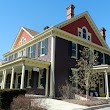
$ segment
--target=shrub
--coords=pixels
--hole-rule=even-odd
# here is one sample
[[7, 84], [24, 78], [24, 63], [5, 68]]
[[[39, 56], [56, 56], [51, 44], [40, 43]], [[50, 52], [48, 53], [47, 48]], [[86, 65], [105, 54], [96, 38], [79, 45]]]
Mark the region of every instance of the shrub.
[[35, 107], [31, 106], [31, 98], [22, 96], [18, 96], [17, 98], [14, 98], [12, 103], [11, 104], [11, 110], [47, 110], [45, 109], [41, 107], [40, 107], [38, 103], [37, 102]]
[[71, 86], [73, 85], [69, 84], [66, 80], [66, 84], [60, 87], [59, 86], [59, 91], [63, 99], [71, 99], [75, 98], [75, 89]]
[[100, 97], [105, 97], [106, 96], [105, 93], [100, 93]]
[[2, 89], [4, 90], [0, 90], [0, 108], [2, 109], [6, 109], [6, 110], [10, 108], [10, 105], [13, 100], [13, 98], [18, 96], [19, 95], [25, 95], [26, 91], [27, 90], [17, 89]]

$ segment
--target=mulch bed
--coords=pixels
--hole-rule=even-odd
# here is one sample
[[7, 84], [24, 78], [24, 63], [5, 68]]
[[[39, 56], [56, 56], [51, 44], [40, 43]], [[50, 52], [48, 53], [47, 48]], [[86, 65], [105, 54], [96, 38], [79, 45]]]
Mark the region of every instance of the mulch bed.
[[77, 104], [85, 106], [93, 106], [105, 104], [109, 104], [109, 101], [105, 99], [106, 100], [102, 99], [104, 100], [100, 99], [102, 100], [95, 99], [97, 100], [86, 100], [88, 101], [83, 100], [71, 99], [64, 99], [66, 100], [62, 100], [70, 103], [72, 103]]

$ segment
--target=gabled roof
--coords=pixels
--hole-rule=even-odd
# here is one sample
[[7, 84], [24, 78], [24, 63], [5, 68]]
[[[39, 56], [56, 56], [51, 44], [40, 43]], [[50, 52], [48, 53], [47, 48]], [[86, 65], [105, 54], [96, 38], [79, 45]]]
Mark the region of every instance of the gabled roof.
[[15, 46], [15, 45], [19, 38], [22, 32], [25, 31], [31, 38], [35, 38], [33, 37], [39, 33], [35, 31], [25, 27], [21, 27], [21, 28], [15, 39], [13, 44], [11, 48], [11, 50], [13, 50]]
[[108, 50], [109, 48], [107, 44], [100, 33], [94, 22], [87, 11], [85, 12], [80, 14], [74, 17], [59, 24], [54, 26], [55, 27], [60, 29], [61, 28], [73, 22], [74, 22], [79, 19], [83, 17], [85, 17], [92, 28], [97, 36], [103, 47], [107, 48]]
[[25, 27], [22, 27], [33, 36], [37, 35], [39, 33], [35, 31]]

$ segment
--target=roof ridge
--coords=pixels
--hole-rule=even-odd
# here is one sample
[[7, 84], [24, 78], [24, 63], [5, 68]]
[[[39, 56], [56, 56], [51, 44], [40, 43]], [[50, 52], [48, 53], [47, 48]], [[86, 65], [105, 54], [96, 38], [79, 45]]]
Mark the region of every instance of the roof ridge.
[[32, 29], [25, 27], [21, 27], [23, 28], [27, 31], [33, 36], [34, 36], [40, 32], [38, 32]]

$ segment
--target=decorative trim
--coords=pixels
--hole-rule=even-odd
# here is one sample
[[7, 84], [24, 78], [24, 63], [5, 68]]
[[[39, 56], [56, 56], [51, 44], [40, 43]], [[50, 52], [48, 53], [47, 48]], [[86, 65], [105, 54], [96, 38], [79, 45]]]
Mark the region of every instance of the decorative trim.
[[13, 44], [10, 50], [13, 50], [17, 41], [18, 40], [20, 36], [22, 31], [25, 31], [29, 36], [33, 38], [33, 37], [27, 30], [22, 27], [21, 28], [15, 39]]
[[[89, 33], [87, 28], [84, 26], [83, 25], [82, 29], [78, 27], [78, 36], [83, 38], [83, 29], [87, 30], [86, 31], [86, 39], [84, 38], [86, 40], [91, 41], [91, 33]], [[90, 38], [88, 40], [88, 35]], [[80, 31], [80, 35], [79, 33]]]
[[110, 50], [109, 49], [98, 45], [92, 42], [86, 40], [82, 38], [69, 33], [60, 29], [53, 27], [50, 28], [41, 33], [37, 35], [35, 36], [37, 37], [35, 37], [25, 44], [24, 44], [21, 46], [13, 50], [8, 52], [5, 54], [4, 53], [4, 57], [17, 52], [22, 49], [28, 47], [28, 46], [38, 42], [46, 38], [50, 37], [50, 35], [55, 35], [66, 40], [72, 41], [82, 45], [85, 46], [92, 48], [98, 51], [100, 51], [109, 55], [110, 55]]
[[37, 67], [35, 66], [43, 68], [48, 68], [50, 66], [50, 62], [39, 60], [30, 58], [22, 57], [23, 58], [19, 58], [13, 61], [5, 63], [6, 64], [0, 65], [0, 69], [9, 68], [11, 68], [14, 64], [14, 68], [16, 66], [22, 65], [23, 61], [25, 64], [26, 65], [32, 66]]
[[50, 28], [41, 33], [37, 34], [35, 37], [24, 44], [20, 46], [19, 47], [12, 50], [11, 50], [3, 55], [5, 57], [9, 56], [9, 55], [14, 53], [27, 47], [33, 44], [43, 40], [44, 39], [48, 38], [50, 36], [53, 29], [52, 28], [54, 27]]
[[56, 35], [57, 36], [61, 38], [66, 39], [66, 40], [75, 42], [84, 46], [86, 46], [94, 49], [107, 54], [110, 55], [110, 50], [107, 48], [105, 48], [94, 43], [86, 40], [82, 38], [75, 35], [69, 33], [65, 31], [61, 30], [57, 28], [54, 28], [54, 32]]
[[99, 40], [101, 43], [105, 48], [109, 48], [107, 44], [101, 35], [99, 31], [94, 22], [87, 11], [83, 13], [82, 13], [77, 16], [76, 16], [71, 19], [65, 21], [57, 25], [55, 25], [55, 27], [60, 28], [61, 28], [73, 22], [74, 22], [79, 19], [83, 17], [86, 17], [87, 20], [90, 25], [94, 31], [96, 35], [97, 35]]

